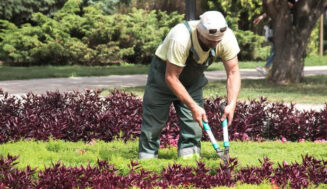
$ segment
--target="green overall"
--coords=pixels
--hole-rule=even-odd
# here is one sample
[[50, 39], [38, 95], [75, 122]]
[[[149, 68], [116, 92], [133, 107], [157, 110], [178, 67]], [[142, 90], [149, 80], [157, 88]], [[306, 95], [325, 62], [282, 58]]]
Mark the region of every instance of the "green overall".
[[[179, 121], [180, 132], [178, 144], [178, 153], [179, 157], [195, 154], [200, 154], [201, 145], [200, 141], [202, 137], [202, 130], [198, 123], [193, 120], [192, 113], [190, 109], [174, 95], [167, 85], [165, 81], [166, 61], [161, 60], [158, 56], [154, 56], [152, 60], [148, 76], [145, 92], [143, 99], [143, 116], [141, 132], [139, 142], [139, 158], [142, 159], [158, 158], [158, 150], [160, 143], [160, 134], [163, 127], [166, 123], [168, 118], [171, 102], [174, 105]], [[193, 47], [193, 43], [191, 40], [191, 46], [190, 53], [187, 59], [185, 67], [179, 77], [179, 79], [195, 102], [203, 108], [203, 88], [208, 82], [203, 72], [212, 63], [215, 56], [215, 52], [214, 49], [210, 49], [209, 56], [205, 63], [201, 64], [196, 63], [199, 57]], [[188, 29], [192, 38], [192, 33], [187, 21], [185, 25]]]

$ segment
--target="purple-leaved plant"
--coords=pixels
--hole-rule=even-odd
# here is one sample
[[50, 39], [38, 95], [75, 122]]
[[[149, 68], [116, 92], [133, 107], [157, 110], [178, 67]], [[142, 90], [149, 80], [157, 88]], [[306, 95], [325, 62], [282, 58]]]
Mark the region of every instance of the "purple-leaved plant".
[[[134, 95], [116, 90], [106, 97], [100, 97], [100, 91], [72, 92], [67, 93], [51, 92], [41, 95], [37, 95], [29, 93], [21, 98], [10, 96], [6, 92], [0, 91], [0, 143], [4, 143], [8, 141], [16, 141], [22, 138], [28, 139], [47, 140], [51, 137], [55, 139], [60, 139], [70, 141], [90, 141], [97, 139], [110, 142], [115, 139], [132, 140], [139, 136], [141, 128], [142, 118], [142, 100]], [[268, 103], [266, 98], [262, 98], [246, 102], [238, 102], [236, 108], [234, 118], [232, 124], [229, 128], [229, 132], [230, 140], [249, 140], [262, 141], [268, 139], [274, 140], [283, 138], [287, 141], [297, 141], [301, 140], [314, 141], [322, 141], [327, 140], [327, 103], [322, 111], [299, 111], [294, 108], [294, 103], [289, 106], [282, 103]], [[222, 140], [222, 130], [219, 110], [219, 106], [224, 100], [220, 97], [213, 99], [204, 99], [204, 105], [210, 126], [216, 139]], [[172, 105], [169, 112], [169, 118], [161, 133], [161, 147], [174, 146], [177, 144], [179, 137], [179, 121]], [[209, 141], [208, 136], [204, 133], [202, 140]]]
[[91, 167], [90, 165], [77, 167], [67, 167], [59, 162], [51, 165], [51, 166], [39, 171], [35, 178], [35, 169], [32, 170], [29, 166], [23, 170], [19, 170], [15, 168], [17, 157], [7, 155], [7, 157], [0, 156], [0, 188], [7, 188], [84, 188], [130, 188], [134, 186], [141, 188], [152, 188], [156, 187], [165, 188], [180, 186], [186, 187], [207, 188], [222, 186], [234, 186], [238, 183], [260, 184], [267, 180], [271, 182], [272, 185], [276, 185], [281, 187], [302, 188], [306, 188], [312, 185], [327, 184], [327, 161], [318, 159], [308, 155], [302, 156], [302, 164], [296, 162], [289, 164], [284, 161], [281, 165], [279, 162], [277, 168], [273, 168], [273, 164], [268, 158], [264, 158], [259, 167], [242, 167], [238, 168], [237, 159], [232, 157], [227, 165], [221, 164], [215, 168], [207, 168], [204, 162], [198, 162], [196, 167], [183, 166], [175, 163], [165, 168], [159, 173], [143, 169], [137, 161], [130, 160], [129, 171], [126, 175], [119, 174], [117, 169], [112, 165], [105, 161], [98, 160], [97, 166]]

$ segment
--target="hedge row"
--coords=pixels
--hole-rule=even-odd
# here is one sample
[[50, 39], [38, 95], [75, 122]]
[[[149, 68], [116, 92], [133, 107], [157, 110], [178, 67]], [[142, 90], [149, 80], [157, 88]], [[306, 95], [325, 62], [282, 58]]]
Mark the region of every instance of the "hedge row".
[[[32, 18], [33, 25], [27, 23], [18, 27], [14, 24], [6, 20], [0, 20], [0, 59], [9, 65], [23, 65], [23, 66], [48, 64], [57, 65], [77, 64], [84, 65], [100, 65], [115, 64], [123, 62], [136, 63], [145, 63], [149, 64], [151, 57], [170, 29], [175, 25], [182, 22], [184, 16], [174, 12], [170, 14], [159, 10], [148, 11], [133, 8], [129, 14], [118, 14], [108, 15], [102, 11], [102, 4], [95, 4], [87, 7], [82, 6], [82, 0], [68, 0], [62, 8], [54, 14], [52, 18], [40, 13], [33, 13]], [[245, 31], [237, 30], [235, 32], [242, 50], [239, 57], [241, 59], [255, 59], [256, 53], [255, 52], [260, 46], [264, 39], [250, 31]]]
[[253, 184], [260, 184], [267, 181], [271, 183], [273, 188], [280, 186], [283, 188], [287, 187], [296, 188], [306, 188], [310, 186], [322, 184], [327, 184], [327, 161], [316, 159], [310, 155], [302, 156], [302, 165], [296, 162], [289, 165], [285, 162], [278, 164], [275, 169], [267, 157], [262, 162], [260, 159], [261, 167], [237, 167], [237, 159], [230, 159], [229, 165], [224, 165], [220, 164], [220, 167], [213, 169], [206, 168], [204, 162], [198, 162], [196, 167], [182, 166], [176, 163], [165, 168], [159, 174], [155, 172], [145, 170], [139, 165], [137, 161], [131, 161], [130, 166], [130, 172], [126, 175], [119, 175], [117, 169], [112, 165], [105, 161], [98, 160], [98, 164], [95, 168], [90, 166], [84, 167], [67, 167], [59, 162], [37, 173], [37, 179], [33, 175], [37, 172], [28, 166], [25, 170], [19, 170], [13, 166], [17, 163], [17, 158], [9, 155], [6, 157], [0, 157], [0, 188], [24, 188], [28, 189], [33, 188], [54, 188], [58, 189], [71, 188], [129, 188], [133, 187], [146, 188], [152, 188], [156, 187], [163, 188], [179, 187], [188, 188], [209, 188], [219, 186], [233, 186], [240, 183]]
[[30, 65], [51, 64], [55, 65], [78, 64], [84, 65], [107, 64], [119, 63], [125, 61], [135, 63], [149, 62], [152, 53], [171, 27], [182, 21], [183, 17], [175, 12], [170, 14], [160, 11], [149, 11], [133, 9], [130, 14], [122, 14], [106, 15], [101, 8], [102, 4], [97, 4], [85, 7], [82, 7], [83, 0], [68, 0], [63, 7], [52, 16], [54, 17], [49, 17], [41, 13], [34, 13], [32, 16], [33, 25], [27, 23], [19, 27], [5, 20], [0, 20], [0, 58], [6, 63], [10, 65]]
[[[55, 139], [61, 139], [69, 141], [90, 141], [93, 139], [98, 139], [106, 141], [111, 141], [118, 138], [125, 140], [135, 139], [140, 133], [142, 118], [142, 100], [134, 95], [115, 90], [108, 96], [104, 98], [99, 96], [100, 91], [73, 92], [65, 93], [53, 92], [49, 92], [43, 95], [37, 95], [30, 93], [23, 97], [11, 96], [0, 90], [0, 143], [4, 143], [8, 141], [15, 141], [23, 138], [27, 139], [32, 138], [39, 140], [48, 140], [50, 136]], [[229, 128], [230, 140], [259, 140], [287, 138], [287, 140], [294, 141], [301, 139], [312, 141], [326, 139], [327, 133], [327, 106], [321, 111], [299, 111], [295, 109], [293, 103], [290, 107], [281, 103], [269, 103], [263, 98], [246, 102], [238, 102], [232, 124]], [[206, 99], [204, 103], [209, 122], [215, 136], [218, 140], [222, 140], [222, 130], [218, 106], [222, 103], [223, 99], [219, 97], [215, 99]], [[169, 119], [162, 131], [161, 138], [161, 145], [164, 146], [171, 144], [175, 144], [179, 136], [178, 118], [173, 107], [171, 107]], [[203, 134], [203, 140], [208, 140], [207, 134]]]

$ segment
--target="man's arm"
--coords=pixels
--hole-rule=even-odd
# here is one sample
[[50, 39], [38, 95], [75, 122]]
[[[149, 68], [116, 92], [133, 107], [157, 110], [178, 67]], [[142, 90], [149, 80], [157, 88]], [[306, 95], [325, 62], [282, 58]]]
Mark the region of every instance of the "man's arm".
[[236, 57], [230, 60], [226, 61], [224, 61], [224, 65], [227, 75], [227, 93], [228, 103], [225, 109], [224, 115], [222, 116], [221, 120], [224, 120], [227, 116], [228, 120], [228, 126], [230, 126], [232, 122], [236, 105], [237, 100], [241, 86], [241, 78], [238, 64], [238, 60], [237, 55]]
[[268, 14], [264, 13], [263, 14], [259, 16], [255, 19], [254, 18], [253, 24], [256, 25], [260, 23], [263, 19], [267, 17], [267, 15]]
[[180, 75], [184, 67], [180, 67], [170, 63], [171, 62], [167, 61], [166, 66], [165, 80], [167, 84], [173, 92], [183, 103], [187, 105], [192, 112], [192, 114], [194, 121], [198, 122], [201, 127], [203, 128], [202, 121], [208, 122], [206, 115], [205, 110], [196, 103], [189, 94], [179, 79], [179, 75]]

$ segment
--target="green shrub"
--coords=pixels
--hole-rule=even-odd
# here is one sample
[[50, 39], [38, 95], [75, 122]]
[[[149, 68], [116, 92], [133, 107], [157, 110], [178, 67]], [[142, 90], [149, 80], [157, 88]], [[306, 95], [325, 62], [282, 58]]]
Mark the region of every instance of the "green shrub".
[[44, 14], [49, 16], [53, 15], [56, 11], [62, 7], [67, 0], [14, 0], [4, 0], [0, 1], [0, 19], [2, 19], [7, 20], [16, 24], [16, 25], [20, 25], [29, 22], [31, 22], [31, 17], [33, 13], [40, 12]]
[[5, 62], [9, 62], [20, 65], [30, 65], [36, 61], [35, 57], [36, 59], [37, 49], [43, 44], [39, 40], [38, 34], [42, 33], [40, 27], [33, 27], [29, 24], [22, 25], [22, 27], [18, 29], [11, 24], [6, 21], [0, 20], [0, 23], [5, 26], [10, 26], [1, 30], [5, 32], [0, 35], [1, 39], [0, 48], [2, 49], [0, 55], [0, 59], [4, 60]]
[[[201, 7], [205, 10], [216, 10], [221, 11], [228, 21], [233, 20], [233, 24], [236, 24], [239, 29], [242, 30], [251, 30], [253, 26], [252, 22], [255, 17], [260, 14], [262, 14], [262, 4], [263, 4], [262, 0], [235, 0], [231, 1], [221, 0], [208, 0], [202, 2]], [[230, 21], [229, 24], [230, 26]]]
[[229, 27], [233, 30], [238, 42], [239, 46], [241, 50], [239, 54], [238, 55], [239, 60], [262, 60], [266, 59], [266, 56], [262, 53], [261, 52], [262, 47], [265, 41], [265, 37], [256, 34], [249, 30], [240, 30], [239, 27], [238, 22], [239, 18], [237, 17], [233, 17], [229, 16], [231, 17], [226, 17], [227, 22]]
[[[129, 14], [119, 14], [107, 15], [101, 8], [102, 4], [100, 3], [85, 7], [82, 0], [68, 0], [62, 8], [54, 14], [52, 18], [40, 13], [34, 13], [32, 16], [33, 25], [25, 24], [18, 27], [7, 21], [1, 20], [0, 37], [0, 59], [9, 65], [41, 65], [45, 64], [60, 65], [74, 64], [87, 65], [100, 65], [115, 64], [123, 62], [138, 63], [148, 64], [154, 52], [165, 36], [173, 26], [183, 21], [184, 16], [175, 12], [168, 14], [162, 11], [149, 11], [133, 8]], [[243, 31], [238, 29], [238, 17], [227, 17], [229, 25], [234, 31], [239, 43], [241, 50], [239, 57], [240, 60], [246, 60], [265, 59], [259, 51], [264, 39], [250, 31]]]
[[131, 0], [83, 0], [83, 2], [84, 6], [88, 6], [98, 4], [100, 3], [99, 9], [103, 11], [106, 14], [113, 14], [117, 11], [115, 10], [118, 9], [122, 6], [124, 6], [125, 7], [130, 5], [131, 4]]
[[263, 60], [267, 57], [263, 54], [259, 52], [262, 47], [262, 43], [263, 44], [265, 40], [263, 36], [260, 36], [255, 34], [251, 31], [247, 31], [237, 30], [235, 33], [237, 39], [241, 50], [238, 56], [239, 59], [242, 60]]
[[320, 39], [319, 41], [320, 34], [319, 36], [320, 32], [320, 19], [318, 19], [316, 24], [315, 25], [314, 29], [313, 29], [311, 34], [309, 40], [306, 51], [307, 55], [318, 55], [319, 49], [319, 45], [320, 45], [319, 43]]
[[156, 48], [168, 32], [171, 26], [176, 24], [182, 21], [184, 15], [178, 15], [176, 12], [169, 15], [164, 12], [158, 11], [149, 11], [133, 9], [130, 14], [122, 14], [106, 15], [99, 8], [100, 4], [90, 6], [80, 9], [82, 0], [68, 0], [62, 9], [55, 13], [54, 17], [50, 18], [40, 13], [33, 14], [32, 19], [36, 26], [27, 24], [17, 27], [13, 24], [7, 21], [1, 21], [2, 27], [0, 33], [0, 59], [4, 60], [6, 64], [13, 65], [28, 65], [51, 64], [55, 65], [78, 64], [86, 65], [103, 64], [110, 64], [123, 62], [142, 63], [149, 63], [150, 59]]

